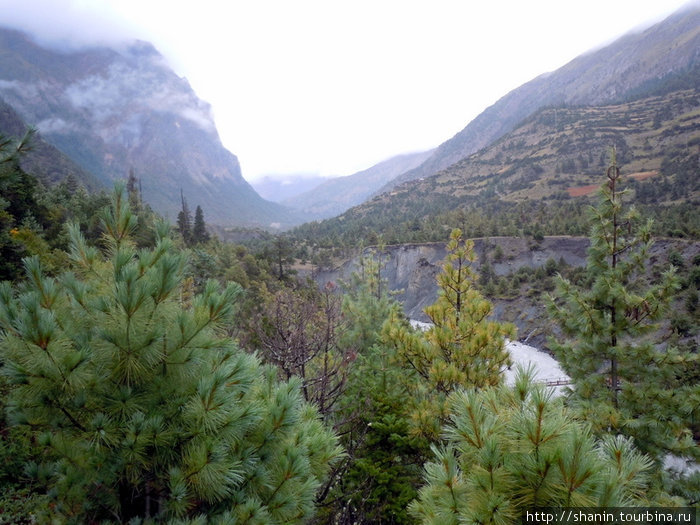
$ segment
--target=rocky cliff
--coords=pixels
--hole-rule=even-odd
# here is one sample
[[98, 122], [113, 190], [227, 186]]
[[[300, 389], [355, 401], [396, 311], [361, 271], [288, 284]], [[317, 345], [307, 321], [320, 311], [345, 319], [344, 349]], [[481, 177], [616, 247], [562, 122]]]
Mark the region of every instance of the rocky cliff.
[[184, 78], [179, 77], [169, 68], [164, 59], [149, 43], [135, 42], [120, 49], [93, 48], [76, 51], [62, 51], [40, 47], [25, 34], [9, 29], [0, 29], [0, 98], [16, 110], [25, 122], [38, 128], [43, 138], [63, 152], [83, 169], [95, 175], [107, 187], [116, 179], [125, 178], [132, 168], [140, 180], [144, 198], [158, 211], [174, 220], [180, 208], [180, 189], [184, 191], [191, 208], [201, 204], [208, 221], [223, 224], [262, 224], [287, 221], [289, 213], [285, 208], [262, 199], [243, 178], [237, 158], [221, 145], [209, 105], [198, 98]]
[[[444, 243], [390, 245], [378, 255], [383, 262], [382, 271], [388, 290], [394, 293], [409, 318], [420, 321], [429, 321], [422, 310], [435, 301], [438, 293], [436, 279], [447, 253]], [[574, 267], [585, 267], [589, 240], [585, 237], [554, 236], [545, 238], [540, 242], [518, 237], [494, 237], [474, 239], [474, 248], [477, 258], [473, 266], [474, 271], [478, 274], [486, 261], [494, 272], [497, 276], [510, 276], [522, 268], [537, 269], [552, 261]], [[532, 288], [524, 288], [519, 297], [504, 298], [497, 296], [489, 296], [494, 306], [494, 318], [515, 323], [518, 329], [518, 339], [543, 348], [550, 333], [544, 298], [540, 293], [531, 293]], [[649, 255], [650, 264], [666, 268], [668, 264], [668, 254], [673, 250], [690, 262], [700, 251], [700, 242], [677, 239], [657, 239]], [[359, 257], [355, 257], [333, 271], [320, 272], [314, 277], [319, 284], [347, 279], [359, 264]], [[500, 256], [493, 257], [497, 250]]]

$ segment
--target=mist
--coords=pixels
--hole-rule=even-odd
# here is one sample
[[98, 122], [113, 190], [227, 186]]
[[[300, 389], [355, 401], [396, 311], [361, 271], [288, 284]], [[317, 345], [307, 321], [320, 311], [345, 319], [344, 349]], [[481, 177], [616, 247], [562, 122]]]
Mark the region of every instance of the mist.
[[63, 51], [72, 51], [87, 47], [109, 46], [118, 48], [139, 37], [137, 29], [110, 8], [109, 3], [99, 0], [93, 0], [86, 2], [67, 0], [34, 0], [30, 2], [18, 2], [14, 0], [0, 0], [1, 25], [5, 27], [20, 30], [28, 34], [40, 45]]

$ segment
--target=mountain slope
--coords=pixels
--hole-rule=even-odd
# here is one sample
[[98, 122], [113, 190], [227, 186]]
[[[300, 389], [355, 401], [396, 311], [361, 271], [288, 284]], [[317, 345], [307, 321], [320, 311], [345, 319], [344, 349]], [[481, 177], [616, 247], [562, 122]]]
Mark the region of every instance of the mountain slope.
[[322, 219], [335, 216], [356, 205], [360, 204], [373, 195], [383, 186], [399, 175], [421, 164], [431, 155], [432, 151], [400, 155], [379, 163], [365, 170], [348, 176], [334, 178], [323, 182], [314, 188], [299, 195], [283, 200], [283, 204], [308, 214], [312, 219]]
[[384, 192], [402, 182], [432, 175], [495, 141], [511, 130], [521, 121], [538, 110], [547, 106], [611, 104], [642, 93], [695, 69], [696, 80], [700, 58], [700, 8], [696, 2], [642, 32], [629, 34], [601, 49], [581, 55], [553, 73], [543, 74], [509, 93], [483, 112], [452, 138], [440, 145], [432, 156], [417, 168], [402, 175], [383, 188]]
[[141, 180], [144, 197], [153, 207], [173, 220], [180, 208], [180, 188], [192, 207], [202, 205], [207, 221], [223, 224], [268, 224], [272, 222], [287, 222], [292, 214], [285, 208], [262, 199], [242, 177], [237, 158], [222, 146], [208, 104], [198, 99], [186, 80], [175, 75], [158, 52], [150, 44], [138, 42], [121, 49], [96, 48], [69, 52], [56, 51], [39, 47], [27, 36], [14, 30], [0, 29], [0, 96], [17, 111], [25, 122], [37, 126], [46, 140], [60, 149], [84, 169], [94, 174], [106, 185], [126, 176], [131, 168]]
[[389, 200], [403, 200], [407, 205], [418, 197], [427, 198], [448, 197], [456, 202], [475, 197], [494, 197], [507, 201], [563, 199], [589, 194], [602, 183], [602, 176], [609, 161], [609, 150], [613, 145], [616, 149], [617, 160], [627, 175], [641, 182], [659, 187], [665, 182], [671, 190], [658, 198], [666, 202], [700, 199], [700, 181], [692, 167], [697, 166], [700, 141], [700, 91], [693, 89], [616, 105], [545, 109], [537, 113], [494, 144], [448, 167], [432, 177], [407, 183], [394, 189], [391, 195], [383, 195], [374, 201], [372, 207], [386, 206]]
[[317, 175], [303, 174], [290, 174], [266, 176], [250, 182], [251, 186], [264, 198], [273, 202], [282, 202], [314, 189], [322, 183], [328, 180], [328, 177], [324, 177]]
[[611, 146], [615, 146], [624, 179], [633, 191], [630, 197], [635, 203], [650, 206], [673, 222], [674, 235], [696, 237], [700, 232], [700, 216], [696, 213], [700, 198], [700, 183], [697, 168], [700, 163], [700, 89], [695, 88], [613, 105], [601, 106], [547, 108], [536, 113], [499, 140], [430, 177], [406, 182], [334, 218], [298, 232], [319, 239], [342, 236], [343, 242], [355, 244], [360, 238], [371, 244], [380, 233], [387, 243], [444, 239], [450, 227], [459, 226], [471, 235], [515, 235], [542, 230], [546, 234], [585, 234], [585, 196], [591, 195], [602, 184]]
[[[48, 185], [59, 182], [71, 174], [89, 190], [93, 191], [98, 190], [101, 186], [100, 182], [90, 173], [84, 170], [55, 147], [44, 140], [40, 134], [34, 136], [31, 143], [31, 154], [23, 156], [20, 162], [23, 169]], [[11, 106], [0, 99], [0, 135], [8, 137], [22, 137], [29, 127]]]

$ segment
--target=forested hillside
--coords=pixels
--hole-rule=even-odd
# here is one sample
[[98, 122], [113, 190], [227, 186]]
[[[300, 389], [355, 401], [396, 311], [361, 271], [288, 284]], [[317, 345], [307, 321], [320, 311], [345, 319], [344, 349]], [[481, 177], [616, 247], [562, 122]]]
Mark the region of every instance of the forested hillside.
[[588, 232], [582, 217], [614, 147], [636, 204], [656, 220], [654, 234], [698, 239], [700, 224], [694, 210], [700, 197], [700, 184], [697, 170], [700, 147], [700, 96], [695, 88], [642, 98], [610, 106], [557, 107], [541, 110], [495, 143], [430, 177], [405, 183], [333, 219], [300, 227], [294, 235], [314, 245], [352, 245], [362, 238], [366, 244], [438, 241], [450, 227], [460, 227], [471, 237], [503, 235], [584, 235]]
[[[458, 228], [451, 230], [437, 278], [438, 296], [424, 311], [432, 325], [425, 331], [414, 329], [387, 287], [383, 254], [367, 252], [345, 281], [318, 286], [295, 275], [292, 243], [282, 237], [259, 239], [257, 249], [227, 244], [209, 236], [201, 209], [194, 215], [183, 205], [176, 227], [166, 224], [144, 204], [135, 183], [118, 184], [110, 195], [90, 195], [64, 183], [48, 189], [20, 167], [19, 158], [30, 154], [32, 135], [4, 142], [0, 159], [2, 282], [0, 286], [0, 361], [3, 415], [0, 425], [0, 518], [13, 522], [133, 523], [139, 520], [236, 523], [457, 523], [469, 515], [511, 523], [534, 504], [603, 506], [696, 505], [700, 494], [697, 475], [665, 469], [666, 460], [698, 461], [697, 293], [700, 258], [670, 252], [664, 261], [650, 258], [650, 226], [629, 207], [614, 157], [607, 179], [587, 220], [591, 245], [584, 269], [549, 260], [541, 269], [510, 275], [504, 289], [499, 276], [474, 265], [477, 250]], [[513, 325], [496, 320], [489, 295], [528, 293], [548, 305], [559, 327], [550, 343], [573, 379], [571, 395], [557, 398], [524, 369], [513, 387], [503, 386], [503, 371], [512, 364], [503, 337], [516, 337]], [[592, 323], [608, 323], [611, 300], [618, 317], [608, 353], [600, 352], [599, 336], [613, 332], [590, 328], [578, 309], [587, 307]], [[495, 465], [497, 475], [488, 484], [477, 483], [482, 466]], [[670, 308], [686, 308], [685, 321], [669, 324]], [[506, 258], [510, 255], [480, 248], [479, 257]], [[523, 450], [540, 452], [536, 464], [524, 459]], [[493, 508], [490, 497], [508, 503]]]
[[[509, 94], [437, 151], [402, 157], [326, 186], [330, 193], [354, 190], [330, 200], [305, 195], [300, 206], [323, 215], [369, 191], [360, 182], [404, 174], [391, 188], [331, 219], [308, 223], [284, 234], [270, 224], [299, 218], [257, 196], [242, 178], [236, 157], [221, 146], [208, 108], [148, 45], [55, 54], [12, 30], [0, 33], [0, 215], [0, 523], [127, 524], [368, 525], [372, 524], [517, 525], [528, 511], [545, 508], [663, 509], [663, 515], [696, 511], [700, 502], [700, 182], [699, 10], [693, 5], [643, 33], [631, 34]], [[526, 342], [555, 358], [565, 374], [553, 383], [539, 376], [535, 365], [516, 367], [513, 348]]]

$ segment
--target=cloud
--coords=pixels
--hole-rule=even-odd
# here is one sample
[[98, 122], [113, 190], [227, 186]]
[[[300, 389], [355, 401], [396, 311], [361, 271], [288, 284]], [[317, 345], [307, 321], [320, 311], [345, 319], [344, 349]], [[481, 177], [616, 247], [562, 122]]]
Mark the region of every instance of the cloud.
[[11, 81], [0, 79], [0, 90], [17, 90], [21, 87], [19, 82], [13, 80]]
[[[216, 132], [210, 106], [196, 97], [185, 80], [178, 77], [163, 65], [162, 61], [158, 55], [154, 55], [151, 61], [142, 56], [139, 60], [119, 61], [114, 63], [104, 72], [86, 77], [68, 86], [65, 91], [65, 95], [73, 107], [87, 111], [95, 123], [100, 124], [110, 120], [120, 121], [120, 117], [128, 106], [130, 115], [154, 110], [175, 114], [190, 121], [207, 132]], [[133, 122], [123, 130], [131, 137], [138, 135]]]
[[47, 134], [54, 133], [58, 133], [72, 131], [75, 129], [75, 126], [71, 124], [60, 118], [49, 118], [41, 121], [36, 125], [40, 132]]
[[13, 91], [16, 93], [20, 93], [29, 98], [35, 98], [39, 95], [41, 86], [38, 86], [34, 84], [15, 80], [0, 80], [0, 92], [5, 91]]
[[13, 0], [0, 0], [0, 11], [2, 15], [0, 25], [24, 31], [31, 35], [39, 44], [66, 50], [73, 50], [88, 46], [124, 44], [137, 37], [137, 29], [115, 12], [105, 0], [27, 0], [20, 2]]

